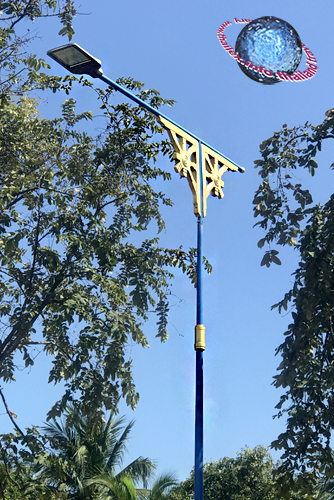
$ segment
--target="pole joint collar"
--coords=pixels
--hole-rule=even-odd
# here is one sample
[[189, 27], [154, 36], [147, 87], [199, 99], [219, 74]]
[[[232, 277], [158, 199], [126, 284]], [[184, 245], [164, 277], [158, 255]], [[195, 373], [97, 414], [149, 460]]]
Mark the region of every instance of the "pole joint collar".
[[197, 350], [204, 351], [205, 349], [205, 326], [200, 324], [195, 326], [195, 344], [194, 346], [196, 351]]

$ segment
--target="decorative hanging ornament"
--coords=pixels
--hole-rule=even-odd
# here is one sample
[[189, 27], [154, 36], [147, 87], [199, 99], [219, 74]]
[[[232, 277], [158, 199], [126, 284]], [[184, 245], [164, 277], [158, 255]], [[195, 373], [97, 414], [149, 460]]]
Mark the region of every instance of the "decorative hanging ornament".
[[[224, 32], [227, 26], [232, 25], [230, 21], [223, 23], [218, 30], [218, 39], [223, 47], [237, 62], [241, 70], [251, 79], [262, 84], [269, 85], [283, 81], [303, 81], [311, 78], [317, 73], [317, 61], [312, 53], [302, 42], [297, 32], [290, 24], [283, 20], [272, 16], [266, 16], [253, 20], [245, 19], [239, 20], [234, 18], [235, 24], [246, 24], [239, 34], [236, 41], [235, 50], [227, 43]], [[306, 56], [306, 63], [308, 67], [304, 72], [296, 71], [301, 61], [303, 50]]]

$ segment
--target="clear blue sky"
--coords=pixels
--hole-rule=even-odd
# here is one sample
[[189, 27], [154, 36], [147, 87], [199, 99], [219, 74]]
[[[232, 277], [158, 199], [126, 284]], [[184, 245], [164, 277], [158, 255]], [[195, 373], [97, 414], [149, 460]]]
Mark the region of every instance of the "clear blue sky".
[[[245, 446], [268, 445], [283, 430], [284, 422], [272, 419], [280, 393], [270, 385], [280, 360], [274, 356], [275, 348], [281, 343], [290, 315], [280, 316], [269, 308], [289, 290], [298, 255], [290, 248], [282, 252], [283, 266], [268, 268], [259, 267], [263, 252], [257, 248], [257, 242], [263, 235], [260, 229], [253, 227], [252, 199], [259, 180], [252, 163], [259, 157], [259, 144], [286, 123], [290, 126], [303, 124], [307, 121], [317, 124], [324, 119], [326, 110], [332, 108], [334, 13], [333, 0], [251, 1], [147, 0], [80, 0], [80, 12], [75, 21], [76, 36], [72, 39], [102, 61], [104, 73], [114, 80], [121, 76], [131, 76], [160, 91], [163, 96], [178, 101], [172, 109], [166, 108], [163, 112], [246, 169], [246, 174], [225, 174], [225, 199], [208, 199], [208, 213], [204, 223], [204, 253], [213, 265], [213, 274], [204, 278], [204, 312], [207, 348], [204, 355], [205, 383], [205, 415], [204, 456], [206, 460], [232, 457]], [[175, 296], [170, 314], [169, 341], [162, 345], [155, 337], [155, 322], [150, 322], [146, 329], [151, 348], [145, 350], [129, 344], [128, 355], [133, 358], [134, 376], [141, 397], [135, 413], [122, 404], [119, 412], [136, 421], [125, 462], [129, 462], [139, 455], [157, 459], [159, 472], [174, 470], [181, 481], [189, 475], [194, 459], [194, 354], [195, 292], [185, 277], [177, 274], [172, 289]], [[235, 17], [254, 19], [265, 15], [272, 15], [286, 20], [297, 30], [303, 43], [314, 53], [319, 67], [317, 75], [309, 81], [265, 86], [248, 79], [218, 42], [216, 34], [220, 24]], [[6, 387], [5, 391], [10, 410], [18, 414], [20, 425], [41, 424], [47, 411], [59, 395], [59, 388], [46, 384], [48, 361], [40, 354], [33, 369], [18, 374], [16, 383]], [[162, 235], [162, 243], [171, 246], [196, 246], [196, 220], [192, 211], [192, 196], [186, 180], [173, 173], [173, 180], [162, 187], [175, 203], [174, 208], [166, 210], [167, 233]], [[332, 192], [329, 167], [333, 160], [333, 144], [327, 143], [321, 158], [320, 167], [310, 184], [320, 202], [326, 200]], [[64, 44], [66, 40], [57, 36], [57, 22], [37, 21], [35, 27], [40, 37], [34, 44], [34, 51], [42, 58], [49, 48]], [[80, 109], [90, 109], [99, 114], [95, 94], [91, 90], [77, 86], [72, 93]], [[58, 113], [56, 105], [63, 97], [50, 94], [43, 108], [46, 116]], [[233, 25], [224, 32], [232, 47], [242, 26]], [[8, 418], [1, 414], [2, 431], [9, 430]], [[64, 75], [66, 71], [52, 63], [52, 72]], [[173, 171], [167, 160], [162, 157], [160, 165]], [[306, 69], [304, 56], [299, 69]]]

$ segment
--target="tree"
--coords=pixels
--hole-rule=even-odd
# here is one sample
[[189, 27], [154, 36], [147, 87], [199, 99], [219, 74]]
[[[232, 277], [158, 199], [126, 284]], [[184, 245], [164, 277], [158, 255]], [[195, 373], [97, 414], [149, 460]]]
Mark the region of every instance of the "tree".
[[84, 500], [89, 500], [103, 494], [104, 489], [111, 490], [117, 500], [130, 499], [136, 496], [134, 485], [141, 481], [146, 488], [147, 481], [155, 468], [154, 462], [147, 458], [140, 457], [122, 469], [121, 468], [129, 434], [133, 426], [133, 421], [124, 426], [124, 418], [115, 418], [111, 413], [107, 421], [92, 414], [88, 417], [82, 415], [72, 407], [68, 407], [66, 413], [64, 421], [49, 423], [43, 429], [53, 453], [40, 458], [41, 465], [37, 467], [39, 481], [46, 485], [55, 492], [66, 492], [69, 499]]
[[[258, 446], [253, 449], [247, 448], [238, 453], [235, 459], [224, 457], [226, 458], [204, 464], [203, 474], [204, 494], [204, 500], [272, 500], [278, 497], [276, 485], [274, 478], [275, 466], [272, 457], [263, 446]], [[169, 497], [172, 500], [183, 500], [192, 499], [194, 494], [194, 470], [192, 470], [190, 477], [175, 488], [171, 490]]]
[[100, 475], [94, 479], [88, 481], [88, 484], [94, 484], [103, 490], [99, 494], [98, 498], [102, 500], [137, 500], [137, 496], [136, 489], [131, 479], [125, 476], [117, 479], [114, 477], [110, 476], [110, 474], [105, 473]]
[[0, 461], [0, 500], [66, 500], [68, 496], [63, 493], [51, 491], [48, 487], [40, 482], [34, 477], [32, 464], [19, 463], [13, 455], [10, 459], [7, 454], [2, 453]]
[[2, 449], [2, 456], [0, 460], [0, 497], [9, 500], [40, 498], [46, 500], [91, 500], [96, 498], [103, 500], [163, 500], [167, 491], [177, 484], [174, 474], [163, 474], [153, 481], [151, 488], [147, 489], [156, 464], [148, 458], [139, 457], [123, 468], [123, 461], [129, 435], [135, 422], [124, 425], [124, 417], [118, 418], [110, 415], [108, 419], [91, 414], [85, 417], [71, 405], [65, 411], [65, 419], [46, 424], [40, 437], [45, 441], [44, 453], [27, 453], [24, 460], [18, 458], [14, 453], [8, 454]]
[[172, 473], [163, 473], [154, 480], [152, 485], [150, 489], [137, 489], [137, 496], [139, 500], [165, 500], [170, 492], [171, 488], [175, 487], [178, 483], [176, 476]]
[[278, 368], [279, 374], [274, 377], [274, 386], [285, 389], [278, 405], [278, 417], [287, 416], [286, 430], [271, 445], [284, 451], [281, 471], [291, 479], [295, 469], [301, 472], [300, 480], [304, 482], [322, 472], [329, 476], [334, 475], [334, 463], [330, 446], [331, 432], [334, 426], [334, 335], [333, 331], [334, 283], [333, 260], [334, 240], [334, 196], [322, 205], [314, 201], [310, 191], [303, 188], [301, 183], [292, 183], [294, 171], [299, 168], [307, 169], [310, 175], [314, 176], [318, 165], [314, 158], [320, 152], [324, 139], [334, 139], [334, 113], [331, 109], [322, 123], [316, 126], [307, 123], [303, 126], [288, 129], [287, 125], [260, 145], [261, 159], [255, 163], [263, 180], [254, 197], [255, 217], [261, 217], [257, 224], [266, 231], [265, 236], [259, 241], [258, 246], [269, 245], [261, 264], [269, 267], [271, 263], [280, 264], [277, 249], [272, 249], [271, 244], [292, 246], [298, 252], [300, 260], [294, 275], [294, 284], [280, 302], [272, 307], [280, 311], [290, 308], [292, 321], [285, 333], [285, 340], [277, 349], [277, 354], [281, 355], [282, 360]]
[[143, 488], [135, 488], [134, 484], [130, 477], [124, 475], [120, 477], [116, 477], [109, 473], [104, 472], [87, 481], [87, 485], [94, 485], [100, 487], [99, 496], [102, 500], [167, 500], [170, 489], [177, 484], [175, 476], [169, 473], [158, 476], [153, 482], [151, 489]]
[[72, 22], [74, 17], [77, 13], [73, 0], [43, 0], [39, 1], [31, 0], [14, 0], [10, 1], [0, 0], [0, 7], [0, 56], [0, 66], [1, 70], [0, 81], [0, 103], [3, 103], [16, 96], [22, 96], [25, 92], [40, 88], [45, 89], [52, 84], [54, 88], [59, 87], [61, 79], [57, 77], [49, 77], [39, 69], [49, 67], [42, 58], [38, 58], [35, 54], [27, 52], [28, 43], [35, 37], [28, 30], [22, 34], [17, 33], [18, 24], [24, 20], [34, 21], [39, 18], [58, 17], [62, 25], [58, 35], [66, 36], [70, 40], [74, 33]]
[[[131, 406], [135, 407], [138, 397], [131, 378], [131, 362], [125, 360], [125, 346], [130, 338], [144, 346], [149, 346], [140, 322], [147, 319], [150, 306], [158, 312], [158, 335], [162, 341], [166, 340], [168, 280], [173, 276], [167, 269], [167, 265], [181, 265], [185, 271], [192, 272], [187, 265], [188, 254], [178, 249], [170, 250], [158, 247], [158, 238], [145, 239], [137, 247], [128, 240], [133, 233], [145, 231], [150, 221], [155, 220], [160, 231], [165, 227], [159, 211], [159, 203], [172, 204], [162, 193], [155, 192], [149, 183], [160, 176], [168, 178], [168, 174], [149, 163], [159, 152], [158, 142], [149, 143], [147, 127], [158, 130], [151, 115], [141, 116], [138, 109], [127, 105], [116, 106], [110, 117], [109, 129], [103, 142], [96, 147], [93, 138], [74, 130], [74, 125], [80, 120], [89, 118], [90, 114], [75, 115], [74, 100], [68, 99], [63, 106], [63, 117], [52, 121], [40, 120], [31, 101], [24, 98], [16, 105], [6, 105], [0, 110], [3, 127], [7, 126], [2, 137], [4, 147], [8, 148], [2, 170], [0, 198], [1, 213], [0, 268], [1, 312], [3, 324], [2, 341], [0, 348], [0, 375], [5, 381], [14, 379], [14, 353], [22, 352], [26, 366], [33, 365], [28, 346], [39, 344], [55, 358], [49, 382], [66, 381], [66, 393], [51, 415], [59, 415], [76, 391], [83, 389], [82, 403], [99, 409], [103, 403], [115, 410], [121, 392]], [[35, 339], [38, 321], [42, 328], [42, 338]]]
[[[149, 344], [142, 327], [151, 312], [157, 313], [158, 337], [164, 342], [167, 337], [168, 298], [172, 267], [179, 267], [196, 283], [196, 251], [161, 248], [158, 237], [143, 237], [151, 222], [156, 224], [156, 234], [165, 228], [160, 211], [161, 205], [171, 206], [173, 202], [152, 187], [156, 179], [168, 180], [171, 176], [155, 164], [159, 152], [166, 154], [170, 151], [169, 143], [158, 138], [162, 131], [151, 114], [141, 108], [127, 104], [112, 105], [113, 90], [97, 91], [105, 114], [105, 130], [94, 138], [83, 132], [81, 122], [93, 118], [90, 112], [75, 114], [75, 100], [68, 98], [63, 104], [61, 117], [50, 120], [38, 116], [38, 102], [28, 94], [33, 85], [56, 90], [63, 87], [69, 93], [73, 78], [47, 77], [37, 69], [29, 69], [29, 61], [14, 54], [14, 63], [28, 71], [28, 79], [8, 88], [0, 110], [0, 314], [1, 319], [0, 378], [5, 382], [13, 380], [18, 353], [22, 355], [26, 367], [33, 365], [32, 348], [38, 347], [54, 359], [48, 382], [65, 382], [65, 395], [51, 409], [48, 418], [59, 416], [72, 399], [80, 400], [83, 410], [101, 412], [102, 406], [115, 412], [120, 396], [134, 409], [138, 400], [131, 372], [131, 359], [126, 356], [126, 346], [132, 340], [146, 348]], [[171, 101], [162, 99], [157, 91], [142, 90], [142, 84], [131, 80], [120, 80], [156, 108]], [[36, 2], [26, 1], [12, 3], [21, 6], [21, 14], [10, 12], [9, 4], [3, 2], [4, 13], [16, 16], [11, 28], [22, 16], [35, 17], [36, 12], [30, 10]], [[15, 70], [10, 82], [17, 82], [20, 70]], [[82, 77], [79, 82], [87, 86], [93, 85]], [[48, 0], [44, 6], [54, 7], [55, 2]], [[64, 2], [65, 10], [72, 2]], [[9, 41], [4, 41], [8, 53]]]

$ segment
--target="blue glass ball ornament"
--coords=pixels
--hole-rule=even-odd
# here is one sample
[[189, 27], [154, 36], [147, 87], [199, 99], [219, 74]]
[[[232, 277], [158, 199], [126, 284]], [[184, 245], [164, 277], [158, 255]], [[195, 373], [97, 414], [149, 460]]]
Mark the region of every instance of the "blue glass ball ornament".
[[[282, 81], [276, 76], [277, 71], [292, 74], [297, 68], [301, 60], [302, 54], [302, 44], [299, 36], [295, 29], [288, 23], [281, 19], [271, 16], [265, 16], [250, 22], [242, 29], [237, 38], [235, 47], [235, 51], [243, 60], [245, 65], [238, 63], [242, 71], [250, 78], [258, 82], [269, 85]], [[261, 72], [255, 70], [251, 67], [245, 67], [248, 61], [259, 68], [263, 68], [272, 72], [273, 76], [268, 77]]]

